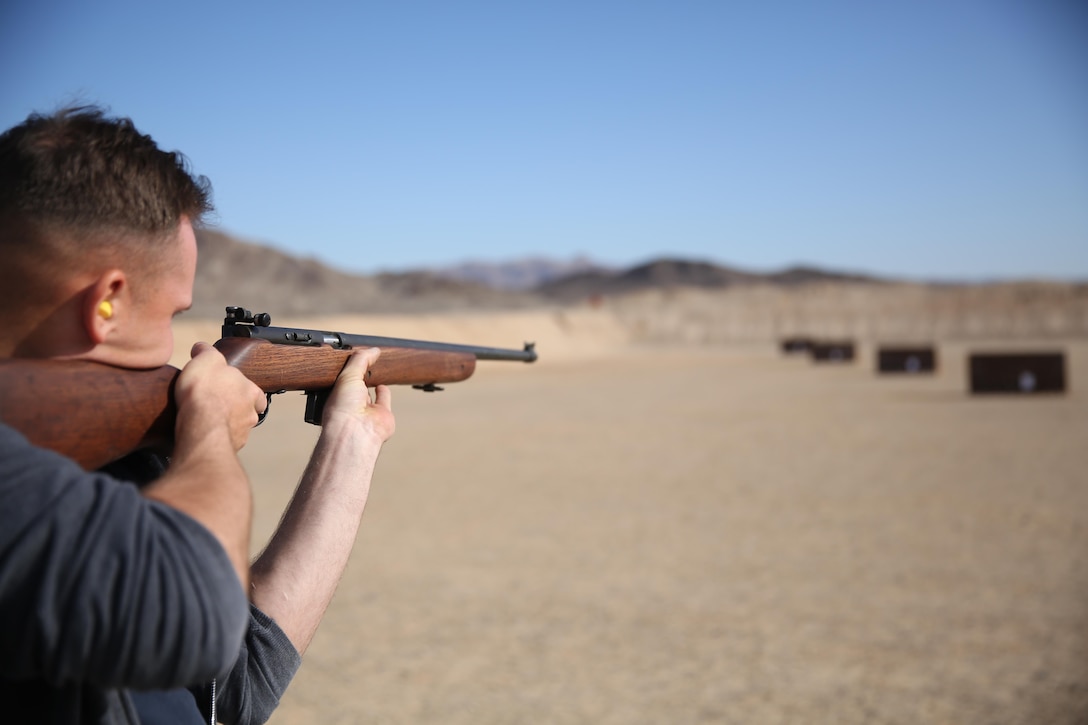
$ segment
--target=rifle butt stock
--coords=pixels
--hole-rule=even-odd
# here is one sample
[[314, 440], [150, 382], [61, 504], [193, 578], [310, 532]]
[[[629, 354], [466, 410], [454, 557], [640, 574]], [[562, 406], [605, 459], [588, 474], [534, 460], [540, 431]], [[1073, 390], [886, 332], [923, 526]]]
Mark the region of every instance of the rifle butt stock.
[[173, 399], [174, 384], [179, 371], [169, 366], [147, 370], [123, 370], [96, 362], [11, 359], [0, 362], [0, 420], [22, 433], [32, 444], [58, 452], [74, 460], [86, 470], [94, 470], [135, 450], [148, 449], [167, 454], [172, 449], [176, 409]]

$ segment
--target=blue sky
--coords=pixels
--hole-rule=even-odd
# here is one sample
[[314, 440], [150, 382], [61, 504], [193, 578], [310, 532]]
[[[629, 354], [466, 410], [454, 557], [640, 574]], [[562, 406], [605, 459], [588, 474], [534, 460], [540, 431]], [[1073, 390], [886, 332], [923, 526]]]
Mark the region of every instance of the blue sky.
[[264, 3], [13, 0], [0, 5], [0, 126], [73, 100], [105, 104], [169, 148], [181, 150], [213, 183], [221, 230], [361, 272], [538, 256], [565, 259], [582, 255], [623, 266], [667, 254], [765, 271], [800, 263], [919, 278], [1088, 277], [1088, 9], [1079, 0], [753, 1], [354, 2]]

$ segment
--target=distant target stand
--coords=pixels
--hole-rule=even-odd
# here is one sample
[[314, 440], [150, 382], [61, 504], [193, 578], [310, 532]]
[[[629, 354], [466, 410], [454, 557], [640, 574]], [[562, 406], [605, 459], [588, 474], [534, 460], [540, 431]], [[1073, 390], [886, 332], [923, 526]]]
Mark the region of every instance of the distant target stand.
[[820, 363], [848, 363], [853, 361], [856, 355], [854, 342], [850, 340], [823, 340], [800, 336], [794, 336], [781, 339], [779, 345], [781, 352], [787, 355], [808, 355], [812, 361]]
[[938, 363], [937, 350], [932, 346], [919, 345], [909, 346], [898, 345], [896, 346], [883, 346], [878, 349], [876, 360], [876, 371], [880, 374], [932, 374], [936, 372]]
[[811, 344], [809, 351], [813, 361], [819, 363], [852, 363], [856, 356], [856, 348], [854, 342], [849, 340], [839, 340], [837, 341], [818, 341]]
[[997, 352], [973, 353], [968, 356], [968, 374], [971, 394], [1031, 394], [1064, 393], [1067, 389], [1065, 354], [1061, 351], [1040, 352]]

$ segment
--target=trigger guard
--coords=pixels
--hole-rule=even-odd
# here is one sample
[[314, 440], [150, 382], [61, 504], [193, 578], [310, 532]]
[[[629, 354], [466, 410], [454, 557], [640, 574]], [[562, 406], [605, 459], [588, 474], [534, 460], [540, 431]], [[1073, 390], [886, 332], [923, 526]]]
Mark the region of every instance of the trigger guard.
[[272, 397], [273, 393], [266, 393], [266, 407], [264, 411], [258, 414], [258, 420], [254, 427], [254, 428], [258, 427], [265, 422], [265, 420], [270, 410], [271, 406]]

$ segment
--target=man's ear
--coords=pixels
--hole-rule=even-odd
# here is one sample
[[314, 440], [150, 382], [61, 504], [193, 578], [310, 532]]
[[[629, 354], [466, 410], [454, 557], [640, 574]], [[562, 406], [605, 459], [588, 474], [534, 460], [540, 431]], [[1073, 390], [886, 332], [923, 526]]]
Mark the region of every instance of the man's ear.
[[128, 312], [129, 286], [124, 272], [115, 268], [106, 271], [89, 287], [85, 290], [82, 308], [82, 316], [88, 336], [95, 345], [102, 344], [115, 331]]

